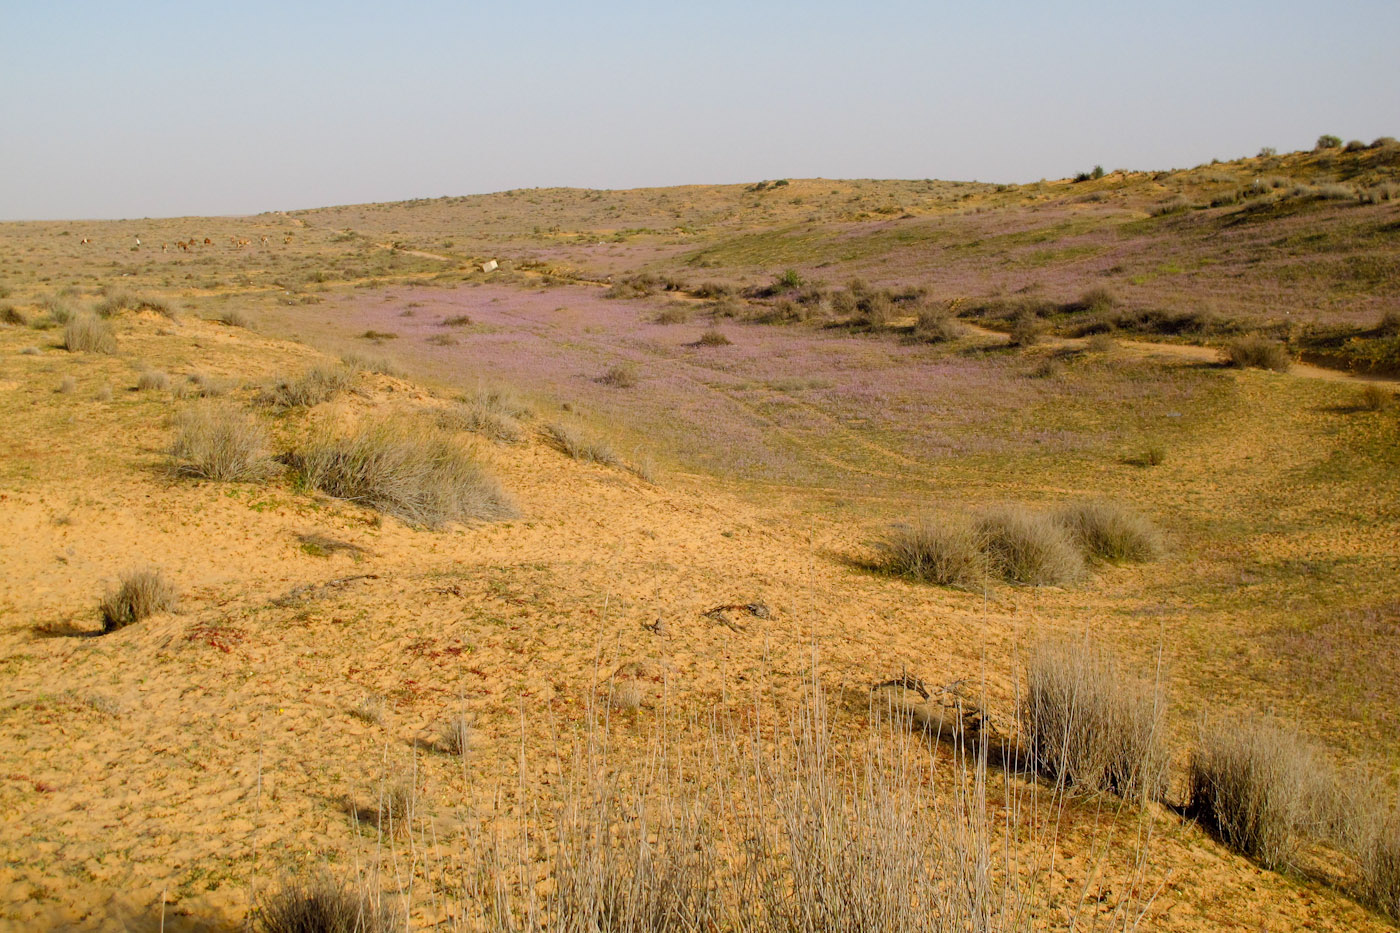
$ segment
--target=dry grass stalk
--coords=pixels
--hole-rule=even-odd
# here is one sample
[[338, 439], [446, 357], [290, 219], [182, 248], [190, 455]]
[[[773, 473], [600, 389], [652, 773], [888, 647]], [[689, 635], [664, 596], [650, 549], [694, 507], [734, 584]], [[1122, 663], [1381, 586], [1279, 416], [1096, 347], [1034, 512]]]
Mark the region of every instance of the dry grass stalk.
[[1094, 646], [1086, 639], [1069, 642], [1042, 642], [1033, 649], [1027, 668], [1027, 689], [1019, 711], [1022, 739], [1038, 771], [1065, 786], [1092, 792], [1108, 792], [1136, 802], [1163, 799], [1168, 785], [1169, 751], [1166, 746], [1165, 721], [1167, 702], [1163, 685], [1126, 675], [1118, 661], [1104, 649]]
[[176, 435], [170, 451], [173, 472], [177, 475], [227, 482], [253, 482], [265, 477], [271, 468], [267, 455], [267, 440], [265, 431], [249, 414], [231, 405], [205, 401], [180, 413], [175, 419]]
[[991, 568], [1009, 582], [1030, 585], [1056, 585], [1071, 582], [1082, 577], [1084, 570], [1083, 559], [1064, 529], [1051, 517], [1020, 506], [1000, 506], [987, 512], [976, 526]]
[[141, 621], [156, 613], [171, 611], [178, 604], [178, 592], [159, 570], [147, 569], [128, 572], [122, 575], [118, 588], [103, 598], [99, 607], [103, 633], [109, 633]]
[[429, 423], [381, 419], [363, 423], [344, 436], [323, 430], [290, 458], [308, 485], [334, 497], [356, 502], [427, 528], [439, 528], [451, 522], [488, 521], [514, 517], [518, 512], [502, 488], [457, 441]]

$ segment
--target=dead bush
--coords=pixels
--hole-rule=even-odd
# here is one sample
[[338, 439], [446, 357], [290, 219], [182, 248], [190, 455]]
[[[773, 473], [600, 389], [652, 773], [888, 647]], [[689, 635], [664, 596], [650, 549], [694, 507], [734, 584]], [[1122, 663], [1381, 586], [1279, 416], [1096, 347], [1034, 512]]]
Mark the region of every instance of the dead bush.
[[1361, 894], [1366, 901], [1394, 920], [1400, 921], [1400, 805], [1380, 795], [1359, 817], [1361, 822], [1352, 849], [1359, 868]]
[[685, 324], [691, 319], [691, 310], [684, 305], [677, 304], [661, 310], [653, 319], [656, 324], [666, 325]]
[[23, 314], [11, 305], [0, 306], [0, 325], [19, 326], [24, 326], [27, 322]]
[[356, 372], [365, 372], [400, 378], [404, 375], [403, 371], [397, 364], [382, 356], [368, 356], [356, 353], [350, 353], [342, 356], [342, 362]]
[[616, 466], [620, 464], [620, 458], [612, 447], [608, 443], [586, 433], [576, 426], [559, 423], [552, 423], [545, 426], [543, 430], [546, 441], [573, 459], [585, 462], [593, 462], [605, 465]]
[[166, 390], [170, 387], [170, 378], [166, 372], [154, 370], [146, 370], [139, 375], [136, 388], [141, 391]]
[[1013, 320], [1009, 336], [1009, 342], [1011, 346], [1020, 347], [1028, 347], [1036, 345], [1040, 342], [1043, 334], [1043, 326], [1039, 318], [1032, 312], [1026, 311], [1018, 314]]
[[716, 328], [710, 328], [703, 332], [696, 342], [697, 346], [710, 347], [730, 346], [733, 342], [722, 332]]
[[447, 430], [461, 430], [481, 435], [498, 442], [510, 444], [522, 442], [525, 435], [523, 426], [513, 417], [489, 405], [476, 400], [453, 404], [440, 410], [436, 415], [438, 425]]
[[1027, 689], [1018, 712], [1023, 742], [1040, 774], [1068, 786], [1092, 792], [1109, 792], [1137, 802], [1162, 799], [1167, 789], [1169, 756], [1165, 732], [1166, 696], [1161, 684], [1130, 676], [1110, 653], [1091, 644], [1087, 638], [1070, 642], [1043, 641], [1033, 649], [1027, 667]]
[[324, 873], [307, 878], [289, 879], [276, 891], [260, 899], [255, 916], [254, 929], [262, 933], [395, 933], [406, 928], [406, 924], [389, 905], [381, 902], [363, 885], [352, 885]]
[[250, 316], [238, 309], [224, 309], [210, 319], [227, 326], [248, 329], [253, 329], [254, 323]]
[[443, 725], [439, 732], [437, 747], [442, 751], [447, 754], [459, 757], [466, 755], [470, 749], [472, 729], [472, 723], [467, 717], [457, 716], [449, 722]]
[[611, 366], [595, 379], [598, 383], [615, 388], [625, 389], [635, 387], [639, 381], [638, 371], [635, 364], [628, 362], [622, 362]]
[[1359, 395], [1357, 407], [1363, 410], [1376, 412], [1388, 410], [1395, 401], [1395, 393], [1376, 385], [1372, 384], [1364, 387]]
[[269, 472], [270, 464], [267, 455], [267, 436], [262, 427], [246, 412], [230, 404], [205, 402], [184, 410], [175, 419], [176, 436], [170, 450], [172, 471], [176, 475], [228, 482], [249, 482], [261, 479]]
[[1136, 511], [1122, 504], [1101, 500], [1075, 503], [1063, 508], [1057, 513], [1058, 520], [1088, 557], [1113, 562], [1145, 562], [1160, 558], [1164, 548], [1161, 534], [1151, 521]]
[[423, 421], [383, 418], [362, 423], [345, 435], [324, 429], [288, 457], [306, 485], [337, 498], [349, 500], [428, 528], [439, 528], [450, 522], [487, 521], [515, 517], [517, 510], [495, 479], [451, 436]]
[[151, 569], [128, 571], [122, 575], [117, 589], [108, 593], [102, 600], [99, 607], [103, 633], [109, 633], [141, 621], [157, 613], [171, 611], [178, 604], [178, 592], [159, 570]]
[[925, 307], [919, 311], [913, 335], [923, 341], [931, 343], [940, 343], [956, 341], [966, 333], [966, 328], [956, 317], [944, 308]]
[[987, 569], [980, 536], [975, 528], [965, 522], [941, 520], [925, 516], [910, 524], [897, 525], [878, 542], [875, 565], [885, 572], [917, 581], [955, 587], [969, 587], [981, 582]]
[[110, 324], [93, 314], [82, 312], [69, 318], [64, 326], [63, 339], [63, 347], [70, 352], [92, 352], [109, 354], [117, 352], [117, 343], [115, 335]]
[[1188, 768], [1188, 812], [1228, 845], [1253, 858], [1266, 868], [1281, 868], [1291, 864], [1301, 833], [1311, 817], [1310, 789], [1315, 771], [1314, 754], [1295, 736], [1262, 719], [1238, 721], [1203, 723]]
[[1009, 582], [1033, 585], [1055, 585], [1070, 582], [1081, 577], [1084, 571], [1083, 558], [1063, 528], [1050, 516], [1019, 506], [1001, 506], [986, 513], [979, 522], [978, 529], [991, 569]]
[[297, 376], [281, 380], [265, 388], [259, 395], [258, 399], [261, 403], [281, 408], [311, 407], [324, 402], [349, 389], [354, 384], [354, 374], [348, 367], [331, 365], [316, 366]]
[[1291, 360], [1285, 346], [1281, 342], [1258, 336], [1246, 336], [1231, 341], [1224, 346], [1222, 353], [1222, 361], [1227, 365], [1239, 368], [1259, 368], [1279, 372], [1286, 372], [1291, 367]]

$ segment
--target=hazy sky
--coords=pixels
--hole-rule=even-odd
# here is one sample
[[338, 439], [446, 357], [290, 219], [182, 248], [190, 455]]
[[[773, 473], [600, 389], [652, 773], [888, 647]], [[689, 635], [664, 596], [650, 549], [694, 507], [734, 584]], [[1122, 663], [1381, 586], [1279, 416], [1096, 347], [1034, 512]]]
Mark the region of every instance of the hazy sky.
[[1323, 132], [1367, 140], [1400, 133], [1400, 2], [1035, 2], [695, 3], [266, 3], [249, 0], [75, 3], [0, 1], [0, 219], [224, 214], [545, 186], [628, 187], [815, 176], [933, 178], [1020, 181], [1062, 176], [1091, 167], [1167, 168], [1254, 153], [1262, 146], [1305, 148]]

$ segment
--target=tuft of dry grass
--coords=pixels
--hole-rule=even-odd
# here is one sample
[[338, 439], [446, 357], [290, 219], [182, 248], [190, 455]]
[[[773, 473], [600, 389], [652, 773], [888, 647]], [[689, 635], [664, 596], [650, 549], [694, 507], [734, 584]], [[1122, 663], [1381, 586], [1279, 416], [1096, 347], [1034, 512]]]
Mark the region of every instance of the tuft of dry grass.
[[99, 606], [103, 634], [109, 633], [141, 621], [156, 613], [171, 611], [178, 604], [178, 592], [159, 570], [151, 569], [128, 571], [122, 575], [117, 589], [108, 593], [102, 600]]
[[464, 327], [473, 325], [473, 321], [469, 315], [464, 314], [460, 314], [445, 318], [441, 321], [439, 326], [446, 327]]
[[439, 411], [436, 416], [438, 425], [447, 430], [462, 430], [478, 434], [499, 442], [510, 444], [522, 442], [526, 432], [518, 419], [529, 414], [531, 410], [506, 390], [483, 390], [462, 396], [458, 402]]
[[1290, 367], [1292, 362], [1285, 346], [1277, 341], [1257, 336], [1246, 336], [1231, 341], [1222, 349], [1222, 360], [1226, 365], [1238, 368], [1257, 368], [1280, 372], [1286, 372]]
[[1031, 585], [1056, 585], [1071, 582], [1082, 577], [1084, 570], [1083, 558], [1066, 532], [1053, 517], [1018, 506], [1007, 505], [994, 508], [983, 515], [977, 527], [990, 568], [1008, 582]]
[[1026, 669], [1027, 689], [1018, 711], [1023, 742], [1038, 772], [1061, 784], [1090, 792], [1109, 792], [1137, 802], [1163, 799], [1167, 789], [1170, 754], [1166, 744], [1165, 721], [1167, 702], [1163, 685], [1126, 675], [1116, 657], [1090, 643], [1087, 638], [1070, 642], [1042, 641], [1033, 648]]
[[544, 437], [549, 444], [573, 459], [585, 462], [592, 462], [610, 466], [617, 466], [621, 461], [615, 450], [606, 442], [585, 433], [576, 426], [559, 423], [550, 423], [543, 428]]
[[1101, 500], [1074, 503], [1064, 507], [1057, 514], [1057, 519], [1088, 557], [1113, 562], [1144, 562], [1158, 559], [1165, 549], [1161, 533], [1149, 519], [1132, 509], [1119, 503]]
[[152, 370], [146, 370], [139, 375], [136, 387], [139, 391], [168, 390], [170, 386], [170, 379], [168, 374], [162, 371]]
[[324, 402], [349, 389], [354, 384], [354, 373], [346, 366], [324, 365], [311, 368], [297, 376], [280, 380], [262, 391], [258, 399], [261, 403], [282, 408], [311, 407]]
[[472, 731], [472, 721], [464, 716], [457, 716], [440, 728], [436, 746], [442, 751], [447, 754], [459, 757], [465, 756], [470, 751]]
[[1400, 804], [1381, 799], [1369, 806], [1361, 817], [1363, 821], [1352, 848], [1359, 868], [1361, 896], [1370, 904], [1393, 920], [1400, 921]]
[[117, 343], [115, 334], [110, 324], [93, 314], [85, 312], [71, 316], [64, 325], [63, 340], [63, 347], [70, 352], [90, 352], [110, 354], [117, 352]]
[[635, 387], [639, 381], [639, 373], [635, 364], [628, 362], [621, 362], [611, 366], [596, 378], [596, 382], [614, 388], [625, 389]]
[[11, 305], [7, 305], [0, 306], [0, 325], [17, 326], [25, 326], [27, 321], [23, 314]]
[[368, 372], [402, 379], [405, 373], [397, 364], [382, 356], [368, 356], [357, 353], [351, 353], [341, 356], [342, 362], [356, 372]]
[[209, 319], [227, 326], [248, 329], [254, 329], [254, 323], [251, 317], [239, 309], [229, 308], [221, 311]]
[[71, 394], [77, 391], [77, 382], [74, 376], [68, 375], [63, 378], [55, 391], [59, 394]]
[[943, 343], [956, 341], [965, 335], [967, 329], [954, 315], [944, 308], [924, 307], [919, 311], [913, 333], [916, 338], [922, 341], [932, 343]]
[[266, 476], [271, 466], [267, 454], [267, 436], [262, 427], [247, 413], [233, 405], [208, 402], [195, 405], [179, 413], [175, 420], [176, 435], [170, 450], [172, 472], [177, 475], [227, 482], [253, 482]]
[[980, 583], [985, 577], [986, 561], [979, 532], [965, 521], [942, 521], [929, 517], [923, 517], [910, 524], [897, 525], [877, 542], [875, 566], [882, 571], [916, 581], [954, 587], [968, 587]]
[[381, 902], [363, 885], [353, 885], [336, 879], [326, 872], [306, 878], [289, 879], [277, 890], [259, 899], [252, 928], [260, 933], [393, 933], [405, 929], [405, 922], [388, 905]]
[[1316, 769], [1313, 752], [1294, 734], [1287, 733], [1262, 718], [1239, 721], [1203, 723], [1188, 766], [1188, 812], [1211, 830], [1226, 844], [1253, 858], [1266, 868], [1282, 868], [1291, 864], [1302, 832], [1315, 810], [1311, 792]]
[[383, 418], [364, 422], [343, 436], [324, 429], [289, 457], [306, 485], [338, 498], [356, 502], [412, 523], [436, 530], [451, 522], [488, 521], [515, 517], [516, 508], [501, 487], [453, 437], [424, 421]]
[[1363, 387], [1358, 399], [1357, 407], [1362, 410], [1376, 412], [1388, 410], [1395, 402], [1395, 393], [1373, 384]]
[[1043, 326], [1041, 321], [1033, 312], [1023, 311], [1016, 316], [1012, 323], [1009, 338], [1009, 345], [1017, 347], [1028, 347], [1038, 345], [1043, 335]]
[[729, 346], [733, 343], [725, 334], [716, 328], [712, 327], [703, 332], [696, 342], [696, 346], [713, 347]]
[[375, 695], [367, 695], [354, 707], [349, 710], [350, 715], [368, 724], [384, 727], [385, 722], [386, 703], [383, 697]]

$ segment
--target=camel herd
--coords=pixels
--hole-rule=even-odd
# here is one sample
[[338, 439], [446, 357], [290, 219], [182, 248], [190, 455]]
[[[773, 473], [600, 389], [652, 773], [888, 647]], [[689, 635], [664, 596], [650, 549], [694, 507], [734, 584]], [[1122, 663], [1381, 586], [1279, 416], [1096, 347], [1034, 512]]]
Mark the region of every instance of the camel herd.
[[[178, 250], [187, 252], [201, 246], [214, 246], [214, 240], [207, 236], [202, 238], [192, 237], [187, 240], [177, 240], [174, 245]], [[230, 235], [229, 240], [231, 246], [236, 249], [252, 246], [252, 240]], [[271, 245], [273, 239], [263, 234], [260, 238], [260, 245], [265, 246]], [[82, 237], [79, 245], [88, 245], [93, 241], [88, 237]], [[171, 246], [167, 243], [161, 242], [161, 252], [167, 252]], [[294, 241], [292, 235], [285, 235], [284, 244], [290, 244]], [[135, 245], [138, 249], [142, 244], [141, 238], [135, 237]]]

